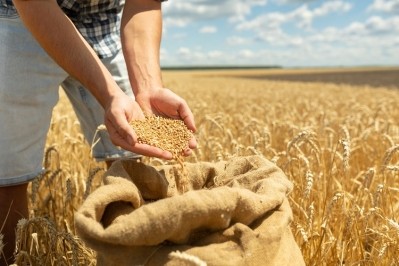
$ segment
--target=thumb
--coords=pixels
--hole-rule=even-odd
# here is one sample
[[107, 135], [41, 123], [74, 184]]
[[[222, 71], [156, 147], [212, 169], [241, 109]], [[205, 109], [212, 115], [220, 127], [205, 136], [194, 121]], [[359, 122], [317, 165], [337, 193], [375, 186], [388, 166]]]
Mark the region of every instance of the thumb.
[[124, 113], [120, 114], [110, 114], [106, 117], [105, 122], [107, 128], [111, 138], [114, 144], [124, 148], [128, 145], [133, 147], [137, 141], [137, 136], [133, 129], [128, 122], [128, 115]]

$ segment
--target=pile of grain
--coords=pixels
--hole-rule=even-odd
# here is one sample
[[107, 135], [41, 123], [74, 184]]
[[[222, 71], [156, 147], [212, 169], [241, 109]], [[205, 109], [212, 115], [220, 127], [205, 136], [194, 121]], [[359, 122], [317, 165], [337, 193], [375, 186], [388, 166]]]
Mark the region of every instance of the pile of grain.
[[146, 144], [171, 152], [173, 157], [181, 166], [181, 172], [179, 178], [176, 179], [176, 184], [180, 192], [184, 193], [186, 190], [188, 174], [184, 166], [184, 152], [188, 147], [188, 141], [193, 137], [193, 133], [186, 126], [183, 121], [155, 116], [146, 116], [144, 120], [134, 120], [130, 122], [137, 135], [139, 143]]

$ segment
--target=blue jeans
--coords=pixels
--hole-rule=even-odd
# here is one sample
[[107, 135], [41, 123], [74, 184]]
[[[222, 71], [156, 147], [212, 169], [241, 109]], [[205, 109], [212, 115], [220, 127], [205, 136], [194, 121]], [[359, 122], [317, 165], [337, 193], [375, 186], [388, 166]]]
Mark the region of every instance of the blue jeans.
[[[45, 142], [51, 119], [52, 111], [58, 100], [58, 94], [59, 86], [62, 86], [71, 102], [81, 125], [85, 137], [88, 142], [92, 143], [97, 127], [104, 123], [104, 110], [90, 92], [86, 89], [76, 80], [71, 77], [51, 59], [26, 29], [16, 14], [4, 7], [0, 7], [0, 144], [0, 186], [6, 186], [22, 184], [30, 181], [43, 171], [42, 165]], [[101, 60], [111, 73], [122, 90], [133, 98], [134, 96], [130, 85], [122, 51], [118, 51], [114, 56]], [[111, 142], [107, 133], [103, 131], [99, 133], [100, 141], [93, 147], [93, 157], [100, 161], [125, 157], [139, 157], [137, 155], [114, 146]]]

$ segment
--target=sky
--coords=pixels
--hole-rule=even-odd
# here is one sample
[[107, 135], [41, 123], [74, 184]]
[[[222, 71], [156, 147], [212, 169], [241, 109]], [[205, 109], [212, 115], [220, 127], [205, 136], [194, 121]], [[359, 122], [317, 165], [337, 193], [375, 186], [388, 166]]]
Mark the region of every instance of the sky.
[[296, 0], [169, 0], [163, 3], [163, 37], [161, 47], [161, 66], [267, 66], [300, 67], [341, 66], [399, 66], [399, 0]]

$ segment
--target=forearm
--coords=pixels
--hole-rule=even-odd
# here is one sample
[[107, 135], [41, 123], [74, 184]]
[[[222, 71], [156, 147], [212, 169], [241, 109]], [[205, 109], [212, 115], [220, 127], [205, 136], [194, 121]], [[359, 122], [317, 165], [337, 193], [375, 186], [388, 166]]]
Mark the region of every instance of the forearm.
[[162, 20], [161, 5], [159, 2], [151, 0], [127, 0], [125, 4], [121, 28], [122, 45], [131, 83], [135, 94], [149, 91], [152, 89], [158, 89], [163, 87], [162, 82], [160, 66], [160, 46], [162, 31]]
[[49, 0], [44, 1], [42, 0], [37, 1], [33, 0], [28, 1], [24, 0], [14, 0], [15, 5], [22, 20], [28, 29], [48, 54], [67, 72], [78, 80], [93, 93], [93, 94], [104, 108], [111, 97], [121, 92], [109, 72], [101, 62], [93, 50], [81, 36], [71, 21], [64, 14], [55, 1]]

